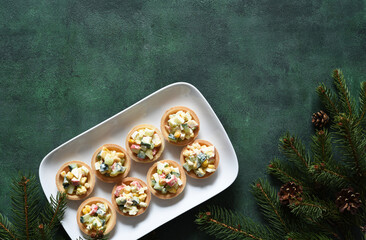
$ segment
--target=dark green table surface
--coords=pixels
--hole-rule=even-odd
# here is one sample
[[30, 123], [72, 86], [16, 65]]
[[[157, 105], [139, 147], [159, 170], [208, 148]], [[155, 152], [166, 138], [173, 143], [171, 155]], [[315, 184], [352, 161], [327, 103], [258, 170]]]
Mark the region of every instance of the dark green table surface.
[[[311, 131], [310, 115], [319, 108], [315, 88], [320, 81], [329, 81], [332, 68], [341, 67], [348, 79], [351, 90], [358, 91], [359, 82], [366, 80], [366, 2], [361, 0], [345, 1], [312, 1], [308, 0], [290, 1], [279, 0], [227, 1], [194, 0], [190, 1], [97, 1], [93, 0], [63, 1], [42, 0], [14, 1], [1, 1], [0, 8], [0, 135], [0, 149], [2, 157], [0, 161], [0, 212], [10, 214], [9, 180], [16, 170], [29, 170], [38, 174], [39, 164], [46, 154], [64, 142], [117, 113], [149, 94], [168, 84], [179, 81], [190, 82], [201, 91], [213, 108], [224, 126], [235, 148], [240, 164], [239, 176], [232, 186], [215, 197], [155, 230], [150, 236], [167, 239], [170, 235], [178, 239], [210, 239], [205, 234], [197, 230], [193, 220], [199, 208], [211, 204], [219, 204], [261, 221], [260, 215], [249, 191], [249, 185], [257, 178], [266, 176], [265, 167], [274, 156], [280, 156], [276, 145], [280, 135], [288, 130], [304, 138], [308, 144]], [[61, 231], [60, 240], [68, 236]]]

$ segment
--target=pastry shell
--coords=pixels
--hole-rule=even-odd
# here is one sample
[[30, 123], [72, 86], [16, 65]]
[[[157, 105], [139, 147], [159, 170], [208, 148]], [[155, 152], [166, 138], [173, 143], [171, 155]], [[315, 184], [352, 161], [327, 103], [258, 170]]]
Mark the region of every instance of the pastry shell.
[[[159, 129], [158, 129], [152, 125], [148, 124], [142, 124], [134, 127], [131, 130], [127, 135], [125, 143], [126, 147], [126, 150], [131, 159], [132, 159], [137, 162], [142, 163], [150, 163], [155, 161], [159, 159], [164, 150], [165, 146], [165, 143], [164, 138]], [[144, 160], [138, 158], [136, 154], [133, 152], [132, 151], [130, 147], [132, 145], [129, 141], [130, 138], [132, 134], [136, 131], [145, 128], [154, 129], [154, 130], [159, 136], [161, 140], [161, 146], [160, 146], [158, 151], [152, 159], [145, 158]]]
[[[104, 182], [111, 183], [120, 181], [128, 175], [131, 167], [131, 161], [129, 155], [128, 155], [126, 150], [120, 146], [115, 144], [104, 144], [104, 145], [98, 148], [93, 155], [91, 162], [91, 167], [92, 171], [98, 179], [99, 179]], [[126, 169], [125, 172], [114, 177], [106, 176], [99, 171], [95, 169], [95, 164], [97, 161], [97, 156], [99, 152], [104, 148], [102, 147], [105, 147], [110, 150], [113, 151], [120, 152], [124, 153], [125, 157], [125, 161], [123, 166], [127, 168]]]
[[69, 172], [69, 168], [68, 165], [73, 164], [77, 164], [83, 166], [85, 166], [89, 171], [87, 178], [87, 182], [91, 186], [87, 190], [86, 194], [82, 195], [79, 196], [75, 194], [73, 195], [66, 194], [67, 199], [72, 200], [81, 200], [85, 198], [91, 194], [94, 188], [95, 184], [95, 177], [90, 167], [86, 163], [79, 161], [69, 161], [71, 162], [67, 162], [61, 166], [56, 175], [56, 185], [59, 192], [65, 192], [65, 190], [63, 186], [63, 179], [65, 179], [61, 176], [61, 172], [64, 171]]
[[[140, 179], [132, 177], [129, 177], [125, 178], [120, 182], [115, 185], [112, 191], [112, 204], [114, 209], [120, 214], [124, 216], [131, 217], [139, 216], [145, 212], [149, 206], [151, 198], [151, 193], [145, 182]], [[145, 192], [147, 196], [145, 202], [147, 205], [147, 207], [143, 208], [144, 207], [140, 207], [139, 210], [136, 215], [129, 215], [129, 213], [125, 213], [121, 210], [120, 210], [118, 205], [116, 202], [115, 192], [116, 188], [124, 183], [124, 184], [129, 185], [129, 184], [134, 181], [138, 181], [143, 187], [147, 187], [147, 189]]]
[[108, 210], [111, 214], [111, 216], [107, 223], [106, 222], [107, 226], [104, 232], [104, 235], [106, 235], [112, 231], [116, 224], [116, 213], [110, 202], [103, 198], [97, 197], [87, 198], [84, 202], [82, 202], [77, 211], [77, 222], [79, 227], [81, 231], [87, 235], [91, 235], [91, 234], [96, 232], [95, 230], [89, 231], [87, 230], [85, 225], [84, 224], [80, 222], [80, 218], [82, 215], [82, 211], [83, 209], [86, 205], [90, 205], [98, 203], [103, 203], [107, 205], [108, 205]]
[[[189, 108], [182, 106], [176, 106], [167, 110], [164, 114], [161, 119], [160, 127], [163, 135], [166, 140], [167, 141], [172, 144], [175, 145], [179, 146], [183, 146], [187, 145], [191, 143], [197, 138], [199, 130], [200, 130], [200, 123], [199, 119], [194, 111]], [[181, 110], [186, 112], [188, 111], [192, 117], [192, 119], [196, 121], [198, 124], [197, 128], [192, 132], [194, 132], [194, 136], [192, 138], [183, 140], [184, 141], [174, 142], [170, 141], [168, 137], [169, 133], [165, 126], [166, 126], [169, 119], [169, 115], [174, 114]]]
[[[210, 177], [210, 176], [216, 172], [219, 164], [219, 160], [220, 160], [219, 154], [215, 146], [211, 143], [205, 140], [197, 139], [191, 144], [198, 143], [201, 145], [212, 146], [214, 146], [215, 150], [215, 161], [214, 163], [216, 171], [211, 173], [204, 173], [206, 174], [202, 177], [198, 177], [192, 170], [188, 172], [184, 167], [184, 169], [185, 173], [189, 176], [196, 179], [202, 179]], [[180, 162], [182, 166], [186, 163], [184, 156], [183, 157], [183, 153], [187, 148], [187, 146], [183, 148], [180, 155]]]
[[186, 185], [186, 179], [185, 172], [181, 166], [176, 162], [172, 160], [160, 160], [159, 162], [168, 162], [169, 164], [170, 165], [174, 167], [178, 167], [180, 172], [180, 178], [183, 184], [178, 188], [176, 193], [169, 193], [169, 192], [165, 194], [160, 193], [160, 191], [155, 190], [151, 185], [151, 178], [153, 174], [157, 172], [157, 166], [158, 162], [157, 162], [152, 165], [148, 171], [147, 176], [147, 184], [152, 194], [161, 199], [169, 199], [177, 197], [178, 195], [182, 193]]

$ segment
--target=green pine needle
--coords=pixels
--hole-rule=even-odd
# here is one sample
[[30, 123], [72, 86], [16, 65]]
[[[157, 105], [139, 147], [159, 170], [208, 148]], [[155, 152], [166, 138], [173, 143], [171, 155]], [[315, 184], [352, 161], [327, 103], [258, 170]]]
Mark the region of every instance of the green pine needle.
[[6, 216], [3, 216], [0, 212], [0, 239], [17, 239], [16, 229]]
[[310, 158], [308, 154], [306, 153], [305, 146], [304, 146], [299, 138], [292, 136], [291, 137], [289, 133], [287, 133], [282, 137], [280, 138], [280, 142], [279, 147], [282, 153], [287, 157], [289, 161], [293, 162], [295, 167], [300, 171], [303, 172], [309, 169], [310, 165]]
[[342, 114], [335, 118], [335, 123], [333, 126], [335, 133], [338, 137], [337, 142], [339, 147], [343, 152], [343, 161], [349, 166], [351, 171], [354, 173], [353, 176], [355, 178], [355, 182], [359, 182], [360, 178], [363, 178], [366, 171], [366, 154], [365, 149], [366, 143], [365, 136], [362, 129], [360, 125], [356, 125], [355, 121], [352, 117]]
[[275, 239], [274, 238], [273, 232], [267, 228], [258, 224], [256, 224], [249, 219], [239, 214], [234, 213], [231, 211], [223, 208], [217, 207], [208, 207], [207, 210], [199, 213], [195, 221], [199, 226], [200, 229], [211, 235], [221, 239], [230, 240], [236, 239], [265, 240]]
[[50, 202], [45, 208], [44, 213], [41, 214], [43, 222], [46, 224], [46, 228], [50, 228], [51, 229], [55, 227], [55, 225], [59, 224], [60, 220], [63, 218], [66, 208], [67, 199], [66, 198], [66, 193], [62, 193], [58, 192], [55, 199], [52, 195], [50, 198]]
[[311, 151], [312, 149], [314, 163], [320, 164], [321, 163], [326, 163], [330, 161], [334, 162], [333, 161], [332, 149], [331, 142], [331, 138], [327, 130], [318, 130], [320, 131], [316, 131], [316, 134], [312, 136], [312, 140]]
[[0, 239], [15, 239], [24, 240], [36, 239], [47, 240], [52, 239], [55, 231], [55, 227], [59, 225], [59, 222], [63, 217], [66, 207], [66, 198], [65, 193], [58, 193], [55, 199], [52, 195], [49, 204], [48, 202], [43, 210], [40, 204], [40, 186], [34, 174], [24, 174], [19, 173], [16, 177], [13, 178], [10, 184], [12, 189], [11, 196], [11, 203], [12, 207], [11, 210], [13, 222], [10, 222], [8, 218], [0, 214]]
[[316, 90], [320, 99], [320, 100], [325, 107], [331, 118], [331, 119], [335, 116], [336, 116], [340, 113], [339, 110], [338, 101], [331, 91], [323, 84], [320, 84], [317, 88]]
[[267, 218], [268, 222], [276, 232], [280, 235], [284, 235], [289, 232], [289, 225], [286, 218], [284, 211], [279, 201], [276, 190], [266, 181], [260, 179], [256, 183], [252, 185], [252, 192], [257, 201], [258, 206], [261, 208], [263, 215]]
[[292, 232], [287, 235], [287, 239], [298, 240], [331, 240], [334, 239], [327, 236], [328, 235], [323, 234], [304, 232]]
[[356, 123], [356, 125], [360, 124], [365, 125], [366, 121], [366, 86], [366, 82], [362, 82], [361, 84], [359, 98], [360, 105], [359, 110], [359, 118]]
[[337, 92], [339, 101], [342, 108], [343, 112], [351, 116], [356, 113], [355, 112], [355, 105], [354, 101], [351, 97], [346, 83], [342, 72], [340, 69], [335, 69], [332, 76], [334, 80], [334, 83], [338, 91]]
[[34, 175], [27, 174], [23, 176], [20, 174], [14, 178], [11, 185], [12, 189], [11, 196], [12, 209], [14, 224], [17, 232], [21, 238], [27, 239], [35, 239], [34, 231], [38, 216], [39, 212], [39, 186]]
[[273, 161], [271, 161], [267, 168], [267, 170], [269, 174], [274, 176], [282, 182], [284, 183], [289, 182], [294, 182], [299, 185], [304, 185], [303, 181], [300, 179], [301, 175], [300, 176], [299, 172], [292, 168], [288, 163], [275, 158]]
[[324, 213], [328, 212], [326, 207], [319, 204], [319, 202], [305, 201], [301, 201], [303, 202], [299, 202], [296, 204], [291, 204], [290, 207], [292, 210], [290, 211], [296, 215], [296, 216], [303, 217], [311, 218], [312, 220], [316, 221], [320, 218], [324, 218]]

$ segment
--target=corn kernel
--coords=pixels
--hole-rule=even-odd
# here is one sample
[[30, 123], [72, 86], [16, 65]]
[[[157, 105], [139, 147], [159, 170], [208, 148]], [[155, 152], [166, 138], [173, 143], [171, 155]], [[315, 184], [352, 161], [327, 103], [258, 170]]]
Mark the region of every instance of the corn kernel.
[[140, 195], [137, 193], [133, 193], [133, 196], [138, 197]]
[[181, 130], [179, 129], [175, 131], [174, 136], [175, 138], [179, 138], [181, 134]]
[[132, 139], [127, 140], [130, 142], [128, 143], [132, 143], [132, 144], [136, 142]]
[[163, 169], [164, 174], [167, 175], [171, 172], [171, 167], [167, 167]]
[[65, 177], [66, 176], [66, 172], [64, 171], [62, 171], [61, 174], [62, 177]]
[[208, 160], [206, 160], [202, 163], [202, 167], [206, 168], [208, 165]]
[[215, 165], [211, 164], [207, 166], [209, 167], [208, 168], [214, 169], [215, 167]]
[[141, 201], [145, 201], [145, 200], [147, 196], [146, 194], [143, 194], [139, 196], [139, 200]]
[[197, 169], [198, 165], [197, 161], [195, 161], [193, 167], [195, 169]]
[[89, 183], [85, 183], [84, 185], [86, 189], [89, 189], [90, 188], [90, 184]]
[[87, 205], [83, 208], [83, 212], [82, 210], [83, 214], [88, 214], [91, 210], [91, 209], [89, 205]]
[[118, 152], [117, 155], [119, 158], [123, 158], [125, 156], [124, 153], [120, 152]]
[[71, 173], [73, 172], [69, 172], [66, 174], [66, 178], [69, 180], [70, 180], [75, 176]]
[[165, 179], [159, 179], [159, 184], [161, 185], [165, 185]]
[[171, 193], [176, 193], [177, 190], [175, 188], [171, 188], [167, 191]]
[[82, 177], [80, 181], [80, 184], [83, 185], [86, 183], [87, 177]]

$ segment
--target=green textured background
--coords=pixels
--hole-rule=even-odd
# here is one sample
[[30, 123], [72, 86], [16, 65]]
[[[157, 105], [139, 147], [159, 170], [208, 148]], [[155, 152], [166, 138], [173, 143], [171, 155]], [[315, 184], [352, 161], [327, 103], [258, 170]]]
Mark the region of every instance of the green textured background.
[[[307, 143], [312, 130], [309, 116], [319, 108], [315, 88], [318, 83], [326, 80], [329, 86], [331, 69], [338, 67], [342, 68], [348, 80], [351, 90], [358, 91], [359, 83], [366, 80], [366, 0], [341, 1], [313, 0], [286, 1], [282, 0], [226, 1], [193, 0], [189, 1], [116, 1], [82, 0], [74, 1], [31, 0], [27, 1], [0, 1], [0, 150], [2, 157], [0, 161], [0, 212], [10, 214], [9, 180], [15, 170], [28, 170], [37, 173], [40, 162], [46, 154], [59, 145], [129, 106], [149, 94], [168, 84], [178, 81], [189, 82], [196, 86], [208, 100], [223, 124], [235, 148], [240, 164], [239, 176], [232, 186], [204, 204], [219, 204], [261, 221], [260, 215], [249, 191], [249, 185], [257, 178], [266, 176], [265, 167], [274, 156], [279, 156], [277, 145], [278, 137], [287, 130], [302, 137]], [[176, 239], [210, 239], [204, 232], [197, 231], [193, 220], [197, 207], [155, 230], [150, 236], [167, 238], [174, 234]], [[68, 238], [64, 233], [59, 238]]]

